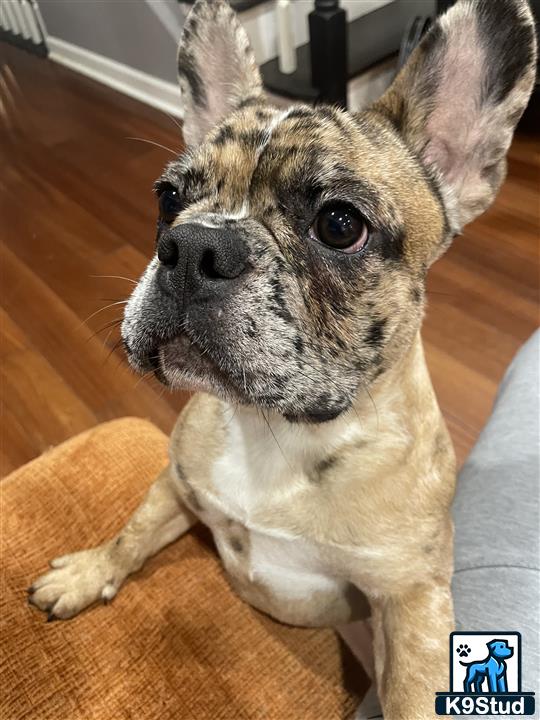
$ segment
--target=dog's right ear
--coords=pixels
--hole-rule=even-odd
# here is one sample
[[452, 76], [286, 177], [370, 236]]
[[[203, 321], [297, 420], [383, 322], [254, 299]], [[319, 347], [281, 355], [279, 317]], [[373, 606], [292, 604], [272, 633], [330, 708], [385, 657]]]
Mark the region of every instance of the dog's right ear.
[[526, 0], [459, 0], [430, 29], [388, 91], [372, 108], [390, 119], [412, 151], [417, 155], [440, 188], [451, 230], [456, 233], [491, 203], [505, 176], [505, 157], [516, 125], [527, 103], [534, 83], [536, 51], [535, 27], [531, 11]]
[[247, 35], [230, 6], [223, 0], [197, 0], [186, 20], [178, 50], [178, 71], [184, 106], [184, 121], [183, 132], [185, 144], [189, 147], [199, 144], [207, 133], [245, 100], [261, 97], [263, 92], [260, 74]]

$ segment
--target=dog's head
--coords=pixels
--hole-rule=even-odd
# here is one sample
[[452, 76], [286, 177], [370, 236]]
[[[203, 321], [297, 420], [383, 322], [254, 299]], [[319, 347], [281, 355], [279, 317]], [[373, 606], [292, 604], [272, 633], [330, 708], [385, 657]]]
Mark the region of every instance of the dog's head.
[[514, 650], [508, 644], [506, 640], [495, 639], [488, 643], [488, 647], [491, 655], [497, 659], [504, 659], [512, 657]]
[[523, 0], [460, 1], [432, 27], [386, 94], [368, 110], [354, 115], [332, 107], [295, 106], [284, 112], [265, 101], [260, 78], [246, 35], [229, 6], [221, 0], [198, 0], [187, 19], [179, 49], [179, 76], [185, 104], [185, 153], [167, 166], [156, 184], [159, 212], [155, 254], [127, 305], [122, 331], [131, 364], [139, 370], [153, 368], [166, 384], [206, 390], [236, 401], [271, 408], [292, 419], [316, 422], [334, 418], [349, 407], [358, 393], [406, 353], [422, 322], [425, 273], [458, 231], [491, 203], [504, 177], [506, 155], [514, 128], [528, 100], [534, 77], [535, 39], [531, 12]]

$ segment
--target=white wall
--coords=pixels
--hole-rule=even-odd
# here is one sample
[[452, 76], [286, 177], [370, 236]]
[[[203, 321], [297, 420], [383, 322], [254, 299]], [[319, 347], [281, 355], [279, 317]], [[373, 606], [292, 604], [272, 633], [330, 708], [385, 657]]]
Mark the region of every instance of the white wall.
[[171, 0], [38, 0], [48, 34], [53, 37], [167, 81], [176, 82], [176, 46], [186, 13], [186, 6]]
[[[176, 46], [189, 5], [169, 0], [38, 0], [49, 35], [167, 81], [176, 82]], [[277, 55], [276, 25], [273, 0], [267, 2], [241, 14], [241, 19], [251, 39], [258, 63], [262, 63]], [[308, 41], [308, 14], [313, 8], [313, 0], [293, 0], [292, 5], [294, 18], [295, 44], [302, 45]], [[376, 8], [386, 4], [392, 0], [343, 0], [342, 5], [347, 12], [349, 19], [354, 19]]]

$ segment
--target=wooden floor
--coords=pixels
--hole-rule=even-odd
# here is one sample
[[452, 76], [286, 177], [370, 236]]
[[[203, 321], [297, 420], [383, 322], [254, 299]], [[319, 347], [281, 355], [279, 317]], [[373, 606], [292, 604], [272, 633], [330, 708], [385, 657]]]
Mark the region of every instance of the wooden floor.
[[[170, 151], [131, 138], [153, 141], [177, 151], [181, 143], [179, 129], [171, 118], [46, 60], [42, 60], [0, 43], [0, 228], [2, 233], [0, 303], [2, 416], [0, 429], [2, 473], [8, 472], [51, 446], [103, 420], [130, 414], [149, 417], [168, 433], [186, 396], [169, 394], [153, 380], [142, 382], [129, 371], [121, 350], [112, 350], [119, 331], [108, 324], [121, 315], [121, 304], [95, 314], [102, 307], [125, 298], [152, 253], [156, 210], [150, 186], [170, 156]], [[430, 300], [424, 331], [428, 360], [440, 401], [451, 431], [460, 462], [466, 457], [489, 413], [500, 377], [517, 349], [538, 325], [538, 189], [540, 163], [538, 138], [519, 136], [511, 149], [508, 179], [494, 207], [457, 239], [448, 254], [433, 267], [429, 284]]]

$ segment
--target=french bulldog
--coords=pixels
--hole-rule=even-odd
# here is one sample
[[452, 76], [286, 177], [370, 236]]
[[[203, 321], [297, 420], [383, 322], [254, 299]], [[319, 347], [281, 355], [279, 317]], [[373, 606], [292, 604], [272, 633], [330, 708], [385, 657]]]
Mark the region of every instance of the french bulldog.
[[275, 108], [265, 97], [260, 75], [246, 33], [225, 0], [197, 0], [186, 21], [178, 52], [179, 79], [183, 96], [185, 152], [167, 165], [155, 186], [159, 211], [155, 253], [126, 306], [122, 334], [130, 364], [139, 372], [153, 371], [166, 386], [197, 391], [178, 418], [170, 443], [170, 464], [154, 482], [141, 506], [116, 537], [101, 546], [57, 558], [30, 589], [30, 602], [54, 618], [69, 619], [96, 600], [111, 601], [128, 575], [200, 520], [211, 530], [232, 588], [248, 603], [286, 624], [334, 627], [371, 616], [376, 688], [387, 720], [434, 718], [434, 693], [447, 687], [447, 647], [454, 620], [450, 587], [453, 565], [451, 506], [455, 480], [455, 454], [426, 369], [420, 330], [424, 311], [426, 272], [464, 226], [490, 206], [505, 176], [506, 153], [533, 86], [536, 51], [533, 19], [526, 0], [460, 0], [434, 23], [386, 93], [368, 109], [354, 113], [330, 106]]

